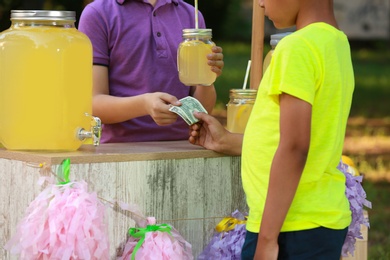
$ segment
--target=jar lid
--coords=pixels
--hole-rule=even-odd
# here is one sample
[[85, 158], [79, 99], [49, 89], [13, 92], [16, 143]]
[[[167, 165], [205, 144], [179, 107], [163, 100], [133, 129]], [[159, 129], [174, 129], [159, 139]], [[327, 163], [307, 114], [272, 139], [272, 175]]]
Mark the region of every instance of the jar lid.
[[276, 46], [280, 40], [286, 36], [290, 35], [293, 32], [283, 32], [285, 33], [280, 33], [271, 35], [270, 44], [272, 46]]
[[183, 29], [182, 32], [183, 32], [183, 36], [212, 36], [212, 29]]
[[42, 10], [11, 10], [11, 20], [55, 20], [70, 21], [74, 21], [76, 20], [76, 16], [75, 11], [64, 11]]
[[252, 98], [256, 97], [257, 91], [256, 89], [230, 89], [230, 95], [233, 96], [237, 97], [238, 96], [242, 98]]

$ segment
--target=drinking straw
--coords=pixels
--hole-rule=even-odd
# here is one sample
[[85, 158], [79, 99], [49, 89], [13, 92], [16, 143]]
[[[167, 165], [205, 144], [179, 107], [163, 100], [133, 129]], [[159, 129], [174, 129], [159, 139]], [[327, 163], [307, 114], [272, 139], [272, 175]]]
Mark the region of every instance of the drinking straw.
[[251, 60], [248, 60], [248, 64], [247, 67], [244, 81], [243, 85], [243, 89], [246, 89], [246, 87], [248, 79], [250, 69], [251, 65]]
[[198, 0], [195, 0], [195, 29], [198, 29], [199, 28], [198, 23]]

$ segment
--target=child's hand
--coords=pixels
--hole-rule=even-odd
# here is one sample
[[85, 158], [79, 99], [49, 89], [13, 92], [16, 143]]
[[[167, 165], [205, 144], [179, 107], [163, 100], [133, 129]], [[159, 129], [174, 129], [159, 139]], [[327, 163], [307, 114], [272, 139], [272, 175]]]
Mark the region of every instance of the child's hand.
[[204, 148], [218, 152], [230, 155], [241, 155], [243, 135], [229, 132], [225, 128], [217, 119], [210, 115], [205, 113], [198, 112], [194, 112], [194, 116], [201, 121], [190, 126], [189, 137], [189, 142], [195, 145], [203, 146]]
[[156, 92], [145, 95], [145, 101], [146, 109], [148, 113], [153, 119], [157, 125], [164, 126], [169, 125], [173, 123], [177, 120], [177, 114], [174, 113], [170, 111], [169, 112], [170, 104], [177, 106], [181, 106], [181, 103], [176, 97], [166, 93]]
[[222, 51], [224, 50], [221, 47], [217, 46], [213, 46], [212, 49], [212, 53], [208, 55], [207, 54], [208, 61], [208, 65], [211, 66], [211, 70], [217, 74], [217, 76], [219, 76], [223, 73], [222, 72], [224, 66], [223, 55]]
[[197, 118], [201, 120], [201, 122], [195, 124], [190, 126], [190, 133], [189, 142], [193, 144], [205, 147], [207, 149], [213, 150], [219, 152], [220, 150], [219, 145], [221, 140], [226, 132], [225, 128], [220, 124], [218, 120], [211, 116], [205, 113], [195, 112], [194, 115]]

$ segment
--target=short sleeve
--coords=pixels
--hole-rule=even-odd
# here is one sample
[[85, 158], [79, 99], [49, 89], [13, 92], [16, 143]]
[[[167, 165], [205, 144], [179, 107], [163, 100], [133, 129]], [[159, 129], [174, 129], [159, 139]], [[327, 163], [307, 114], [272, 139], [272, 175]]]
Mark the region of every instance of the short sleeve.
[[319, 77], [319, 71], [321, 71], [321, 67], [316, 56], [316, 52], [308, 43], [296, 36], [291, 35], [283, 39], [277, 46], [273, 54], [269, 69], [269, 95], [279, 95], [282, 93], [286, 93], [312, 104], [314, 100], [316, 91], [318, 87]]
[[109, 51], [108, 40], [109, 26], [106, 21], [100, 13], [90, 5], [87, 5], [84, 9], [81, 15], [79, 23], [78, 30], [82, 32], [88, 36], [92, 43], [93, 47], [93, 63], [96, 64], [108, 66], [109, 62]]

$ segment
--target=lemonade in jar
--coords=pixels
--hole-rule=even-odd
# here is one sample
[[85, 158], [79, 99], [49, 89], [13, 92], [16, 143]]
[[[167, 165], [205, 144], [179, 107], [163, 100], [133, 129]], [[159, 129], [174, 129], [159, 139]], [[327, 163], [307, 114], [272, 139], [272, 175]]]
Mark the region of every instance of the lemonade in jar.
[[77, 30], [74, 25], [75, 19], [75, 11], [13, 10], [10, 15], [12, 23], [10, 28], [0, 33], [0, 66], [1, 70], [0, 87], [1, 102], [0, 107], [0, 135], [2, 143], [7, 149], [16, 150], [75, 150], [80, 147], [86, 136], [84, 130], [91, 128], [92, 100], [92, 45], [87, 36]]
[[216, 44], [211, 40], [212, 34], [212, 29], [183, 29], [183, 42], [179, 44], [177, 58], [179, 78], [182, 83], [188, 86], [193, 86], [197, 85], [208, 86], [212, 85], [216, 79], [216, 73], [212, 72], [210, 67], [207, 63], [207, 55], [212, 53], [212, 48]]
[[226, 129], [233, 133], [239, 133], [243, 134], [254, 104], [256, 98], [257, 90], [253, 89], [230, 89], [230, 100], [227, 106], [227, 124]]

